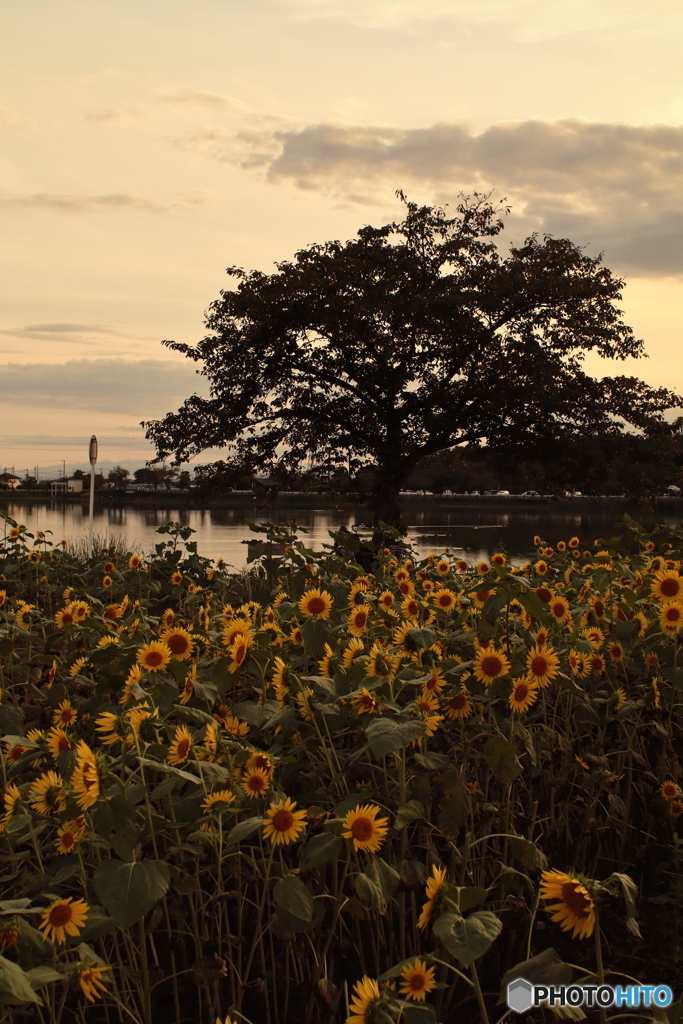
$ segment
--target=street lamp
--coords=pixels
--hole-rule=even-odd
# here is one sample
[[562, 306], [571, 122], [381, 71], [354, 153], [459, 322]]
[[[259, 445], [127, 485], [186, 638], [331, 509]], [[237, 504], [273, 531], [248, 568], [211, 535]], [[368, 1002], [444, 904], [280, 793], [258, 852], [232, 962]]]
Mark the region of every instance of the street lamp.
[[94, 504], [95, 474], [95, 466], [97, 461], [98, 451], [98, 443], [95, 435], [92, 435], [90, 440], [89, 449], [89, 459], [91, 466], [90, 495], [89, 508], [88, 556], [92, 558], [93, 542], [93, 526]]

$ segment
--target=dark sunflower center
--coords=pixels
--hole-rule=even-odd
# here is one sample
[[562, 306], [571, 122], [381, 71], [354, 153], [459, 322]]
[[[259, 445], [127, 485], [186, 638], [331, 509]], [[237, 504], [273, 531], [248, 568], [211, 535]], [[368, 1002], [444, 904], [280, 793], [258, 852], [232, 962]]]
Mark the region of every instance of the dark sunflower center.
[[159, 651], [151, 651], [147, 653], [146, 662], [149, 667], [156, 667], [161, 664], [163, 660], [162, 655]]
[[544, 587], [539, 587], [536, 592], [538, 596], [541, 601], [546, 602], [550, 601], [552, 595], [549, 589]]
[[521, 702], [525, 700], [529, 693], [530, 689], [528, 685], [524, 683], [517, 684], [515, 691], [515, 699], [517, 702]]
[[561, 617], [564, 615], [565, 611], [564, 605], [559, 602], [554, 604], [552, 609], [553, 613], [556, 617]]
[[464, 708], [466, 703], [466, 699], [464, 695], [456, 695], [450, 699], [450, 705], [453, 709], [458, 710]]
[[175, 634], [168, 639], [168, 644], [173, 654], [182, 654], [187, 652], [189, 648], [189, 643], [186, 637], [181, 634]]
[[372, 821], [367, 818], [357, 818], [351, 826], [351, 831], [354, 838], [355, 839], [362, 842], [367, 841], [372, 837], [374, 830]]
[[251, 778], [249, 782], [249, 787], [254, 791], [258, 792], [265, 788], [265, 781], [260, 775], [256, 775]]
[[177, 753], [179, 757], [184, 757], [186, 756], [190, 746], [190, 740], [184, 738], [179, 741], [177, 748]]
[[326, 605], [322, 597], [316, 597], [309, 599], [308, 605], [308, 610], [310, 614], [319, 614], [324, 612]]
[[55, 927], [62, 927], [71, 921], [73, 915], [72, 912], [72, 908], [67, 904], [60, 904], [52, 909], [50, 912], [49, 919], [51, 925]]
[[661, 582], [660, 587], [661, 592], [664, 596], [671, 597], [677, 595], [680, 589], [679, 581], [674, 578], [666, 578]]
[[570, 911], [578, 917], [587, 917], [591, 907], [591, 901], [586, 893], [580, 891], [579, 887], [580, 883], [574, 882], [567, 882], [562, 885], [562, 899]]
[[502, 663], [500, 659], [493, 655], [489, 655], [482, 660], [481, 667], [485, 675], [494, 677], [500, 674], [502, 670]]
[[356, 613], [354, 620], [355, 626], [360, 627], [364, 626], [367, 620], [367, 614], [363, 611]]
[[291, 812], [282, 808], [276, 812], [272, 819], [273, 828], [277, 831], [284, 832], [288, 831], [292, 826], [295, 821]]
[[537, 655], [532, 660], [530, 668], [533, 674], [537, 676], [543, 676], [547, 671], [549, 666], [547, 661], [542, 655]]
[[425, 978], [422, 974], [414, 973], [411, 977], [409, 983], [410, 987], [412, 991], [420, 991], [424, 988], [425, 982]]

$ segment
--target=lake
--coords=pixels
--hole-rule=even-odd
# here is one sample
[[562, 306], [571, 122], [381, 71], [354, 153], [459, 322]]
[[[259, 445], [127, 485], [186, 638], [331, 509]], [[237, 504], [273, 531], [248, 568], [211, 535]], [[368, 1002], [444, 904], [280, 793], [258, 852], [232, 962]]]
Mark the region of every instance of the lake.
[[[426, 496], [404, 501], [404, 516], [409, 525], [408, 538], [420, 555], [449, 549], [470, 559], [487, 558], [498, 550], [506, 550], [515, 563], [526, 561], [532, 553], [532, 540], [535, 533], [551, 544], [576, 534], [589, 546], [595, 538], [613, 536], [615, 523], [623, 517], [624, 503], [615, 501], [612, 506], [559, 506], [552, 502], [527, 508], [486, 507], [485, 500], [478, 506], [465, 508]], [[95, 507], [94, 533], [124, 539], [132, 548], [148, 551], [162, 538], [154, 531], [167, 520], [178, 521], [194, 529], [199, 552], [213, 559], [222, 556], [227, 563], [237, 568], [245, 564], [247, 556], [246, 540], [260, 536], [251, 532], [244, 519], [250, 518], [259, 523], [270, 521], [282, 523], [293, 516], [309, 533], [301, 537], [314, 548], [330, 541], [329, 530], [358, 527], [367, 522], [363, 507], [336, 509], [321, 501], [319, 507], [277, 509], [264, 515], [246, 508], [195, 509], [164, 507]], [[2, 495], [0, 509], [32, 531], [52, 531], [54, 540], [83, 538], [87, 535], [88, 515], [87, 505], [23, 499]], [[680, 522], [680, 515], [669, 511], [640, 516], [631, 509], [631, 515], [649, 527], [660, 521], [673, 526]]]

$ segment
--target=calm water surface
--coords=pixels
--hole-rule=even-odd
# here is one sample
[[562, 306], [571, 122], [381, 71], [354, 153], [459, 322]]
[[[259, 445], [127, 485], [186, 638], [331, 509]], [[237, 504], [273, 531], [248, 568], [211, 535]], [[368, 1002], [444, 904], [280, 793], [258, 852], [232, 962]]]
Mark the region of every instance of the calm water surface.
[[[549, 504], [540, 508], [507, 511], [503, 508], [448, 508], [427, 499], [406, 502], [404, 516], [409, 525], [408, 538], [419, 553], [439, 552], [447, 548], [471, 559], [486, 557], [501, 549], [507, 550], [514, 561], [524, 561], [530, 556], [532, 538], [537, 533], [551, 544], [576, 534], [590, 545], [595, 538], [614, 535], [614, 525], [623, 515], [621, 505], [616, 503], [613, 510], [568, 511]], [[308, 533], [301, 537], [315, 548], [330, 541], [329, 531], [344, 526], [352, 529], [366, 525], [363, 509], [337, 510], [329, 507], [276, 510], [263, 515], [246, 509], [95, 508], [94, 529], [97, 534], [125, 539], [129, 547], [149, 551], [161, 538], [155, 531], [167, 520], [179, 521], [195, 530], [199, 553], [213, 559], [222, 556], [228, 564], [240, 568], [247, 559], [246, 540], [260, 536], [251, 532], [245, 521], [248, 517], [259, 523], [270, 521], [282, 523], [293, 516]], [[24, 524], [31, 530], [51, 530], [55, 540], [84, 538], [87, 533], [88, 512], [86, 506], [38, 501], [34, 503], [7, 498], [0, 506], [12, 518]], [[673, 513], [637, 517], [648, 527], [658, 520], [674, 526], [681, 519]]]

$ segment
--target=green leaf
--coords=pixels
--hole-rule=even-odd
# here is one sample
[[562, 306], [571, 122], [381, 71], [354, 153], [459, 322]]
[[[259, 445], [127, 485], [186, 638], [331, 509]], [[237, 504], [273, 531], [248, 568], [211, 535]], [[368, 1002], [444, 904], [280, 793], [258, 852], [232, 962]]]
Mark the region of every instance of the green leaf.
[[572, 968], [561, 960], [554, 948], [548, 948], [541, 953], [527, 960], [520, 962], [506, 972], [502, 978], [499, 1003], [507, 1002], [507, 985], [517, 978], [523, 978], [533, 985], [553, 985], [557, 987], [561, 985], [569, 985], [572, 979]]
[[97, 832], [112, 848], [118, 857], [126, 861], [130, 860], [136, 843], [136, 834], [134, 824], [134, 810], [123, 796], [119, 794], [107, 800], [98, 804], [94, 816], [94, 825]]
[[330, 627], [325, 620], [309, 617], [302, 625], [301, 630], [303, 637], [306, 650], [316, 659], [322, 658], [324, 654], [324, 646], [328, 639], [331, 631]]
[[27, 898], [15, 900], [6, 900], [0, 901], [0, 912], [11, 914], [24, 910], [30, 906], [31, 900]]
[[466, 912], [485, 900], [488, 894], [487, 890], [479, 886], [467, 886], [465, 887], [459, 887], [458, 903], [461, 913]]
[[11, 704], [0, 705], [0, 734], [22, 734], [24, 725], [24, 716], [22, 708]]
[[427, 770], [442, 770], [452, 766], [452, 761], [448, 756], [437, 752], [430, 752], [426, 753], [418, 753], [414, 755], [414, 762]]
[[370, 748], [375, 757], [379, 758], [391, 752], [403, 749], [411, 742], [424, 734], [425, 726], [423, 722], [413, 719], [404, 722], [394, 718], [374, 717], [364, 728]]
[[253, 817], [240, 822], [231, 829], [226, 838], [226, 845], [233, 845], [239, 843], [255, 834], [261, 827], [264, 821], [264, 817]]
[[486, 742], [483, 749], [484, 756], [493, 775], [507, 786], [522, 774], [522, 769], [517, 761], [515, 748], [514, 744], [500, 736], [492, 736]]
[[66, 980], [64, 975], [60, 974], [48, 966], [44, 965], [30, 969], [27, 973], [30, 983], [33, 989], [37, 989], [51, 982], [64, 981]]
[[443, 781], [444, 788], [448, 787], [449, 797], [438, 817], [438, 825], [445, 835], [452, 837], [460, 827], [469, 818], [471, 807], [471, 797], [464, 784], [454, 769], [445, 775]]
[[305, 870], [320, 866], [339, 856], [344, 846], [342, 838], [332, 833], [324, 833], [312, 837], [306, 845], [300, 867]]
[[358, 896], [363, 902], [368, 904], [374, 909], [382, 913], [386, 910], [386, 900], [381, 887], [377, 882], [364, 873], [360, 873], [355, 876], [354, 883], [355, 890]]
[[314, 904], [313, 895], [304, 883], [294, 875], [289, 875], [276, 881], [273, 893], [277, 906], [298, 920], [305, 922], [311, 922], [313, 918]]
[[424, 1004], [410, 1003], [406, 1001], [401, 1003], [403, 1024], [436, 1024], [435, 1009], [431, 1004], [427, 1003]]
[[32, 988], [30, 978], [18, 965], [0, 955], [0, 1004], [15, 1005], [21, 1005], [27, 1003], [43, 1004], [41, 999]]
[[399, 807], [394, 824], [396, 829], [400, 830], [404, 828], [409, 822], [423, 818], [425, 814], [425, 809], [422, 803], [417, 800], [413, 799]]
[[232, 714], [239, 719], [244, 721], [258, 730], [262, 729], [279, 709], [279, 705], [277, 701], [273, 700], [269, 700], [260, 705], [254, 701], [242, 701], [232, 707]]
[[128, 928], [147, 913], [166, 892], [170, 882], [170, 868], [165, 862], [154, 860], [146, 860], [134, 863], [126, 863], [113, 859], [101, 861], [95, 871], [93, 881], [95, 890], [106, 910], [121, 927]]
[[543, 870], [547, 868], [548, 864], [546, 856], [539, 850], [533, 842], [522, 837], [516, 837], [511, 839], [510, 846], [511, 851], [514, 857], [522, 863], [528, 870], [539, 869]]
[[502, 930], [502, 923], [496, 915], [488, 911], [477, 911], [465, 918], [459, 914], [451, 913], [442, 914], [434, 924], [433, 930], [448, 951], [464, 966], [468, 966], [484, 954]]

